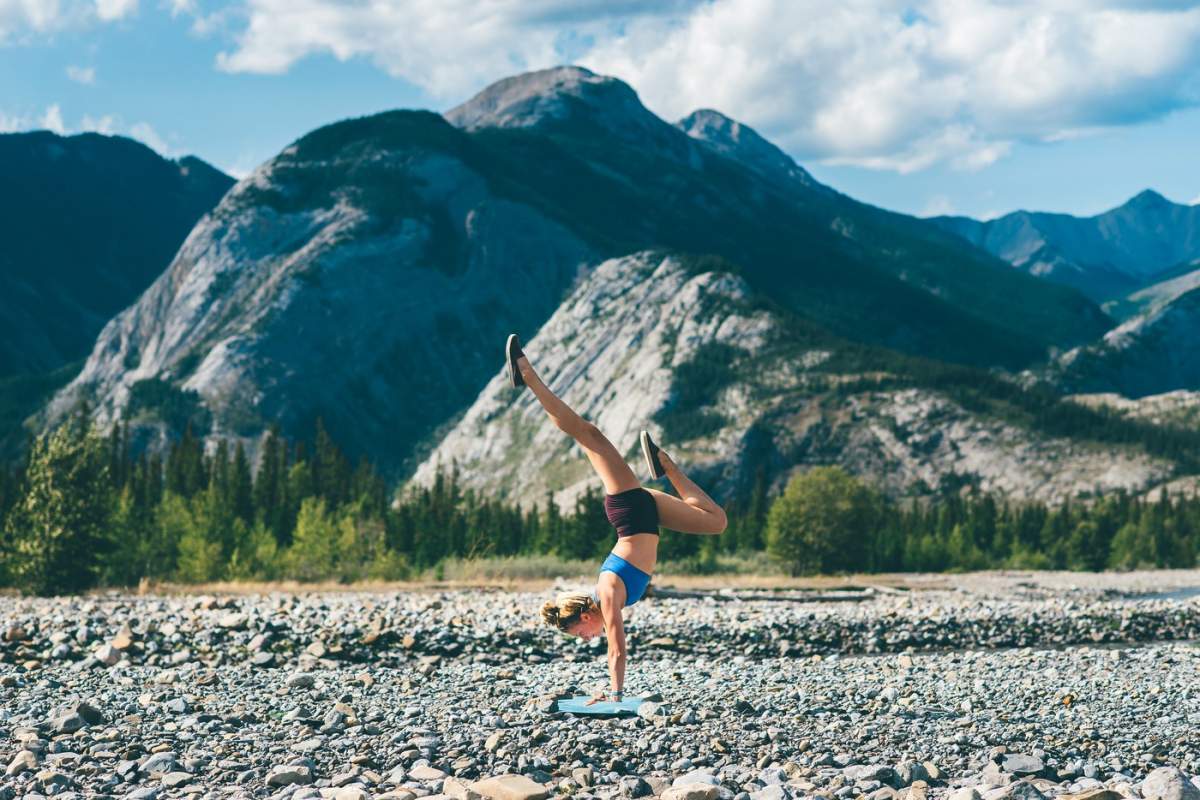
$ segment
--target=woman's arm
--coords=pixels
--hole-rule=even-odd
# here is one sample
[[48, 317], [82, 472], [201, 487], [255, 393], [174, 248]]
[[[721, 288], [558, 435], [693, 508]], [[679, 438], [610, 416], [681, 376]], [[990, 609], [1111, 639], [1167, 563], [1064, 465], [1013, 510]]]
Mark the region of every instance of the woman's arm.
[[608, 663], [611, 682], [610, 689], [613, 695], [620, 698], [623, 691], [626, 663], [626, 641], [620, 604], [613, 603], [603, 608], [607, 638], [608, 656]]

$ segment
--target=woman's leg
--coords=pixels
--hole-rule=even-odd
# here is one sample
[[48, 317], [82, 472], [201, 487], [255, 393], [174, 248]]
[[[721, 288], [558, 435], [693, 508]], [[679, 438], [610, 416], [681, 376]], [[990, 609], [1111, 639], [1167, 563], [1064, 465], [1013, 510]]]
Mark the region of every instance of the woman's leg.
[[668, 478], [680, 497], [675, 497], [653, 489], [648, 490], [655, 499], [661, 526], [681, 533], [720, 534], [725, 530], [727, 523], [726, 515], [722, 507], [710, 498], [701, 488], [688, 478], [670, 458], [660, 450], [659, 457]]
[[541, 380], [525, 356], [516, 360], [521, 376], [558, 428], [572, 437], [584, 450], [593, 467], [603, 481], [606, 493], [615, 494], [638, 487], [640, 483], [618, 451], [596, 426], [581, 417], [550, 390]]

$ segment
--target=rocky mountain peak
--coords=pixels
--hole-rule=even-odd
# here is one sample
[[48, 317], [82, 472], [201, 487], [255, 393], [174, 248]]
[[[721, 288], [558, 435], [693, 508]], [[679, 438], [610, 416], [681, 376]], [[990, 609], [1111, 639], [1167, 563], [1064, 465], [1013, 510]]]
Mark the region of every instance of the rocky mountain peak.
[[491, 84], [466, 102], [443, 114], [455, 126], [469, 130], [489, 127], [530, 128], [550, 123], [570, 121], [580, 115], [605, 122], [614, 126], [631, 122], [644, 123], [647, 116], [656, 119], [641, 103], [635, 91], [627, 84], [615, 78], [599, 75], [579, 66], [561, 66], [508, 77]]
[[811, 175], [779, 148], [767, 140], [750, 127], [713, 109], [698, 109], [674, 124], [690, 137], [704, 142], [714, 149], [769, 177], [783, 177], [801, 182], [810, 186], [818, 185]]
[[1173, 205], [1173, 203], [1161, 194], [1152, 189], [1145, 189], [1130, 199], [1124, 206], [1134, 209], [1144, 210]]
[[538, 129], [550, 133], [589, 136], [599, 134], [696, 166], [700, 164], [695, 148], [687, 137], [645, 107], [632, 87], [617, 78], [599, 75], [579, 66], [560, 66], [518, 75], [493, 83], [466, 102], [446, 112], [443, 116], [454, 126], [470, 131], [486, 128]]

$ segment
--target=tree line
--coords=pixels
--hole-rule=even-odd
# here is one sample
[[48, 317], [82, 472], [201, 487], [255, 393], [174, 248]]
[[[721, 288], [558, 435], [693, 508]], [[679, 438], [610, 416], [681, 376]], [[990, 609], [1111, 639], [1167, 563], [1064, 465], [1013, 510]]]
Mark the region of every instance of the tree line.
[[1054, 506], [1033, 502], [1006, 502], [986, 494], [948, 495], [933, 503], [896, 503], [885, 498], [858, 479], [835, 467], [820, 467], [795, 476], [769, 507], [765, 529], [766, 551], [792, 573], [974, 570], [996, 568], [1085, 570], [1195, 567], [1200, 546], [1200, 499], [1195, 495], [1164, 495], [1153, 502], [1121, 491], [1089, 502], [1067, 502]]
[[[551, 553], [569, 559], [603, 558], [614, 542], [599, 489], [585, 492], [565, 514], [550, 499], [526, 508], [482, 495], [463, 485], [457, 468], [437, 474], [430, 486], [411, 487], [397, 497], [368, 460], [352, 464], [318, 421], [312, 442], [289, 442], [274, 429], [265, 435], [256, 471], [242, 446], [219, 443], [209, 452], [189, 428], [162, 453], [135, 453], [123, 424], [102, 435], [80, 413], [56, 429], [34, 440], [22, 464], [0, 472], [0, 585], [40, 594], [75, 592], [98, 586], [132, 586], [144, 579], [193, 583], [220, 580], [397, 580], [437, 567], [446, 559]], [[962, 570], [1003, 566], [1080, 569], [1194, 565], [1200, 541], [1200, 499], [1180, 496], [1153, 503], [1120, 493], [1086, 504], [1008, 503], [988, 495], [951, 495], [927, 503], [896, 503], [837, 468], [818, 468], [795, 476], [777, 498], [769, 497], [767, 475], [760, 469], [750, 491], [728, 503], [730, 528], [718, 538], [667, 534], [660, 543], [660, 559], [700, 573], [721, 570], [723, 554], [769, 558], [791, 573]]]

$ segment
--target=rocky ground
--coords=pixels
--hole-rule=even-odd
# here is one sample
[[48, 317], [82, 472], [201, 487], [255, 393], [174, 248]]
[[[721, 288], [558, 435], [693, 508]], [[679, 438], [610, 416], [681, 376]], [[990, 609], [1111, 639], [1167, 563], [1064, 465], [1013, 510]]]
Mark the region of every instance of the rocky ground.
[[553, 713], [553, 698], [590, 691], [606, 680], [603, 652], [538, 626], [535, 611], [548, 594], [476, 590], [369, 593], [132, 596], [117, 594], [58, 599], [0, 599], [0, 797], [333, 797], [343, 800], [429, 796], [523, 798], [546, 796], [703, 798], [870, 797], [874, 800], [1036, 800], [1041, 796], [1084, 795], [1091, 800], [1200, 800], [1200, 572], [1132, 576], [969, 576], [929, 579], [926, 588], [881, 591], [859, 602], [797, 602], [774, 599], [650, 599], [633, 608], [628, 693], [652, 697], [636, 718], [578, 718]]

